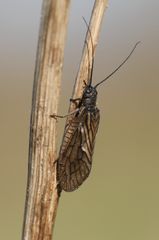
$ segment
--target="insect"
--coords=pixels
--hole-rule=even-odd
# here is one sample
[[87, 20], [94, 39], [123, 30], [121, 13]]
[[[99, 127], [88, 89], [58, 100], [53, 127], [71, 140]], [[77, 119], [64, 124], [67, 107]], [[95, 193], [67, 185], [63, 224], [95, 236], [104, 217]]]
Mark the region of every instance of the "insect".
[[[62, 143], [57, 161], [57, 181], [60, 188], [62, 190], [69, 192], [76, 190], [85, 180], [89, 175], [91, 170], [92, 164], [92, 159], [94, 148], [95, 143], [95, 139], [97, 132], [99, 124], [100, 116], [99, 110], [96, 105], [97, 95], [97, 87], [100, 85], [113, 75], [128, 59], [131, 55], [135, 49], [139, 42], [137, 42], [130, 53], [124, 61], [110, 74], [104, 79], [98, 83], [94, 86], [92, 86], [92, 79], [94, 63], [94, 57], [93, 42], [91, 32], [87, 23], [84, 18], [85, 23], [86, 23], [91, 40], [92, 54], [92, 61], [90, 67], [90, 73], [88, 73], [89, 80], [87, 85], [85, 82], [85, 86], [82, 97], [78, 99], [71, 99], [76, 105], [76, 109], [71, 113], [65, 116], [61, 116], [53, 114], [51, 117], [55, 118], [59, 117], [60, 118], [66, 117], [72, 115], [70, 122], [66, 125]], [[86, 41], [88, 53], [89, 56], [88, 43]]]

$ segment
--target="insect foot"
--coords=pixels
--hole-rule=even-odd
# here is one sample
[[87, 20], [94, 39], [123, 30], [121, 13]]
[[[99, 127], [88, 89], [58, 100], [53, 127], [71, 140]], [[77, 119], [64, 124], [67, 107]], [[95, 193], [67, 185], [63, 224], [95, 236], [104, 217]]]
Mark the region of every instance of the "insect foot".
[[58, 116], [55, 114], [51, 114], [50, 117], [55, 119], [57, 121]]

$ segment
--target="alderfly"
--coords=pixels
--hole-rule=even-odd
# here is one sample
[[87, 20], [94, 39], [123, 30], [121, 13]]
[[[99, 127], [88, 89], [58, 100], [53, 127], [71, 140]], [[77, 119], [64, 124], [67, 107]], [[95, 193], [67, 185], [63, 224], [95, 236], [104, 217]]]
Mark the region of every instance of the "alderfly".
[[[97, 93], [97, 87], [103, 83], [109, 78], [120, 68], [121, 68], [131, 55], [135, 49], [139, 42], [137, 42], [130, 53], [124, 61], [110, 74], [104, 79], [98, 83], [94, 86], [92, 86], [92, 79], [94, 64], [94, 56], [93, 41], [90, 29], [85, 19], [84, 20], [87, 26], [91, 41], [92, 55], [90, 67], [90, 73], [88, 69], [88, 84], [85, 83], [85, 86], [82, 97], [79, 99], [75, 99], [71, 100], [76, 104], [76, 110], [65, 116], [52, 115], [50, 116], [54, 118], [59, 117], [66, 117], [72, 115], [72, 117], [68, 124], [66, 125], [62, 143], [57, 161], [57, 180], [60, 191], [63, 190], [69, 192], [76, 190], [84, 181], [89, 175], [91, 170], [92, 164], [92, 159], [94, 148], [95, 143], [95, 139], [99, 124], [100, 116], [99, 110], [96, 105]], [[89, 59], [89, 54], [88, 43], [86, 42], [87, 47], [88, 57]]]

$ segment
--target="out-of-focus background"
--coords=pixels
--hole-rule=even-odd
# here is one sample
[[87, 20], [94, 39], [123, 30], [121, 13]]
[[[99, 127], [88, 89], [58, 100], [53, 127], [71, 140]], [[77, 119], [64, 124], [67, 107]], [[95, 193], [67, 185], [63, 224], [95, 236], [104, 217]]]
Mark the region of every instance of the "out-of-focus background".
[[[104, 18], [95, 60], [93, 83], [97, 83], [110, 73], [128, 54], [136, 42], [140, 40], [141, 44], [137, 48], [131, 58], [109, 81], [99, 88], [98, 105], [101, 112], [101, 120], [96, 142], [91, 175], [85, 183], [76, 191], [72, 193], [63, 193], [60, 201], [55, 229], [55, 240], [98, 240], [151, 240], [159, 240], [159, 92], [159, 45], [159, 0], [153, 0], [149, 1], [141, 0], [128, 1], [110, 0], [108, 9]], [[21, 233], [27, 174], [27, 161], [30, 111], [35, 58], [37, 43], [41, 5], [41, 1], [22, 1], [18, 0], [12, 1], [0, 1], [0, 145], [1, 152], [0, 169], [0, 239], [7, 240], [17, 240], [21, 238]], [[61, 105], [59, 109], [59, 113], [67, 113], [69, 101], [80, 61], [86, 29], [82, 16], [89, 20], [94, 1], [89, 0], [85, 1], [74, 0], [71, 4], [65, 56]], [[64, 122], [62, 119], [59, 124], [59, 143]]]

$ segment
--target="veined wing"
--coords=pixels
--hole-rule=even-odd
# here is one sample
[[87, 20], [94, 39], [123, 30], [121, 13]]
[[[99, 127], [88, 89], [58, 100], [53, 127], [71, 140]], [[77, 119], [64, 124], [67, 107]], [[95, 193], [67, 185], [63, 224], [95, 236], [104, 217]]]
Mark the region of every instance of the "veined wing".
[[85, 111], [81, 111], [78, 116], [74, 117], [71, 122], [66, 129], [57, 164], [57, 170], [58, 180], [60, 185], [63, 190], [68, 191], [73, 191], [79, 187], [88, 176], [91, 170], [93, 150], [94, 150], [95, 139], [98, 128], [100, 116], [99, 111], [96, 107], [96, 109], [93, 113]]

